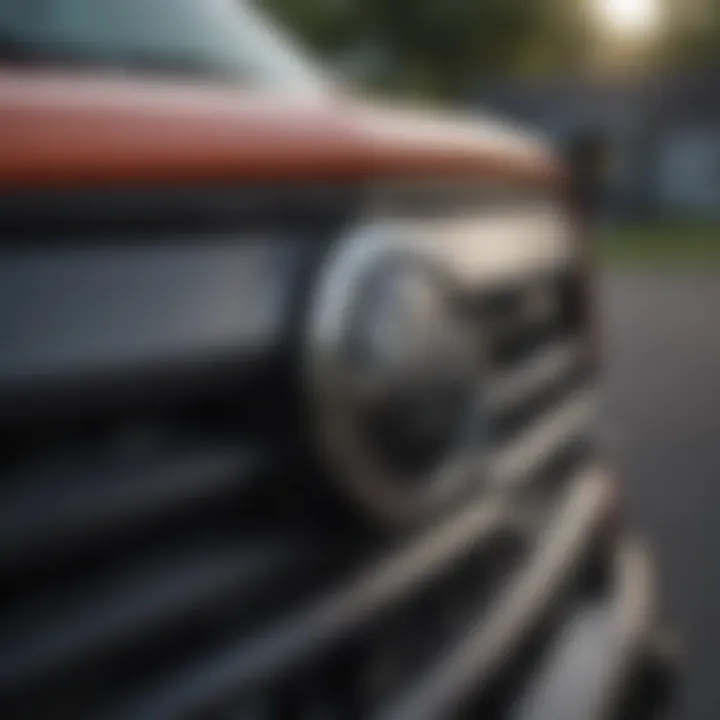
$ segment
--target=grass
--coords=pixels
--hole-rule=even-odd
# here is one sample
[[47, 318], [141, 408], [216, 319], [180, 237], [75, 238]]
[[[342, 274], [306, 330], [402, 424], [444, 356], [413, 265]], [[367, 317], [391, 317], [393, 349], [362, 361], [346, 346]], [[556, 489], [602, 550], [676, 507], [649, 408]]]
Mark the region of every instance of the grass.
[[674, 222], [672, 223], [616, 226], [604, 228], [599, 232], [600, 254], [606, 263], [615, 266], [720, 270], [720, 223], [715, 224], [686, 222]]

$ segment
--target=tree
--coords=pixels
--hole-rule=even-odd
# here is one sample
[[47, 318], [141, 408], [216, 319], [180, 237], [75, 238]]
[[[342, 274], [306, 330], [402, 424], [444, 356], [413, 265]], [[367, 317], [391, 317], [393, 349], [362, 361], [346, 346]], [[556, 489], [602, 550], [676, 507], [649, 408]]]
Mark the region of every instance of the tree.
[[300, 35], [319, 56], [335, 66], [349, 65], [363, 67], [365, 80], [370, 86], [444, 98], [465, 97], [488, 76], [572, 73], [622, 69], [623, 64], [644, 71], [669, 65], [693, 67], [715, 62], [720, 55], [720, 4], [712, 0], [657, 0], [665, 5], [665, 24], [649, 42], [629, 44], [600, 37], [591, 6], [592, 0], [258, 0], [273, 14]]
[[666, 17], [664, 39], [664, 57], [666, 65], [683, 68], [704, 68], [717, 65], [720, 60], [720, 4], [715, 0], [666, 0]]
[[[335, 62], [355, 56], [381, 58], [383, 67], [370, 79], [376, 84], [405, 88], [440, 96], [456, 96], [470, 91], [482, 75], [510, 72], [536, 62], [546, 65], [553, 60], [550, 54], [531, 49], [540, 30], [547, 34], [553, 25], [548, 20], [548, 7], [559, 4], [540, 0], [266, 0], [263, 5], [308, 42], [312, 48], [327, 60]], [[547, 46], [560, 48], [562, 44], [551, 42]]]

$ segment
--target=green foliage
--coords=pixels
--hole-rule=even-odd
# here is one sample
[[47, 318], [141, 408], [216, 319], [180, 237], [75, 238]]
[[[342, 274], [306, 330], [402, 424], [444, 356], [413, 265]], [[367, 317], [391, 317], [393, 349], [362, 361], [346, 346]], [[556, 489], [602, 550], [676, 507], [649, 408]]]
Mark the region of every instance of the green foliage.
[[[594, 27], [593, 0], [255, 0], [283, 23], [297, 33], [315, 53], [336, 67], [353, 68], [356, 78], [368, 85], [427, 97], [458, 98], [470, 93], [486, 76], [542, 74], [565, 74], [593, 68], [604, 50], [598, 43], [598, 27]], [[629, 55], [634, 66], [697, 66], [720, 56], [720, 4], [712, 0], [657, 0], [664, 4], [666, 22], [650, 48], [640, 47]], [[606, 55], [618, 53], [618, 47], [606, 47]], [[691, 3], [695, 9], [694, 15], [688, 11]]]
[[680, 0], [666, 0], [666, 18], [664, 38], [664, 59], [666, 65], [689, 68], [704, 68], [717, 65], [720, 60], [720, 4], [715, 0], [694, 0], [687, 6]]
[[[548, 26], [547, 18], [548, 0], [264, 0], [263, 6], [306, 41], [315, 52], [331, 62], [341, 62], [359, 58], [374, 58], [375, 62], [366, 62], [367, 78], [371, 84], [389, 87], [400, 87], [422, 94], [456, 96], [469, 91], [483, 74], [507, 72], [527, 64], [530, 56], [526, 51], [542, 26]], [[547, 61], [539, 52], [536, 59], [539, 63]]]
[[525, 4], [504, 0], [444, 0], [440, 3], [435, 0], [366, 0], [368, 5], [372, 5], [378, 28], [382, 34], [382, 42], [393, 48], [397, 57], [400, 72], [411, 77], [422, 76], [434, 92], [456, 95], [470, 90], [480, 74], [504, 72], [511, 68], [518, 53], [518, 49], [528, 42], [537, 23], [540, 4]]
[[616, 267], [704, 270], [717, 272], [720, 267], [720, 225], [711, 221], [671, 221], [642, 225], [631, 225], [608, 228], [598, 236], [601, 257], [606, 264]]

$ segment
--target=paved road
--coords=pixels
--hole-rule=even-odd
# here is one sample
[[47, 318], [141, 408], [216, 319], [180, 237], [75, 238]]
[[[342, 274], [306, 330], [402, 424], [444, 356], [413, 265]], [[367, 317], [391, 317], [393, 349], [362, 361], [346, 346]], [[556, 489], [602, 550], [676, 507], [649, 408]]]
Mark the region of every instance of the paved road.
[[627, 478], [626, 491], [630, 514], [655, 544], [663, 575], [662, 582], [669, 612], [682, 632], [686, 665], [676, 716], [677, 720], [710, 720], [720, 716], [720, 275], [704, 274], [688, 275], [619, 273], [606, 276], [603, 291], [604, 327], [608, 353], [606, 364], [607, 400], [606, 414], [611, 440]]

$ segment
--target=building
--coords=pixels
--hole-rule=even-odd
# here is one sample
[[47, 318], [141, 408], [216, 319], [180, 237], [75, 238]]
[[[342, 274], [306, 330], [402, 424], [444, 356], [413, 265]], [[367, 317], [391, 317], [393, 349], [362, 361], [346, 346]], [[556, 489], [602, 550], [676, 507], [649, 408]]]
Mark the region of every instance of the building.
[[479, 94], [480, 106], [536, 127], [562, 147], [579, 133], [593, 133], [603, 138], [609, 148], [611, 161], [605, 192], [605, 210], [614, 216], [663, 218], [668, 217], [720, 218], [720, 75], [657, 77], [650, 80], [595, 80], [567, 78], [501, 82], [486, 86]]

